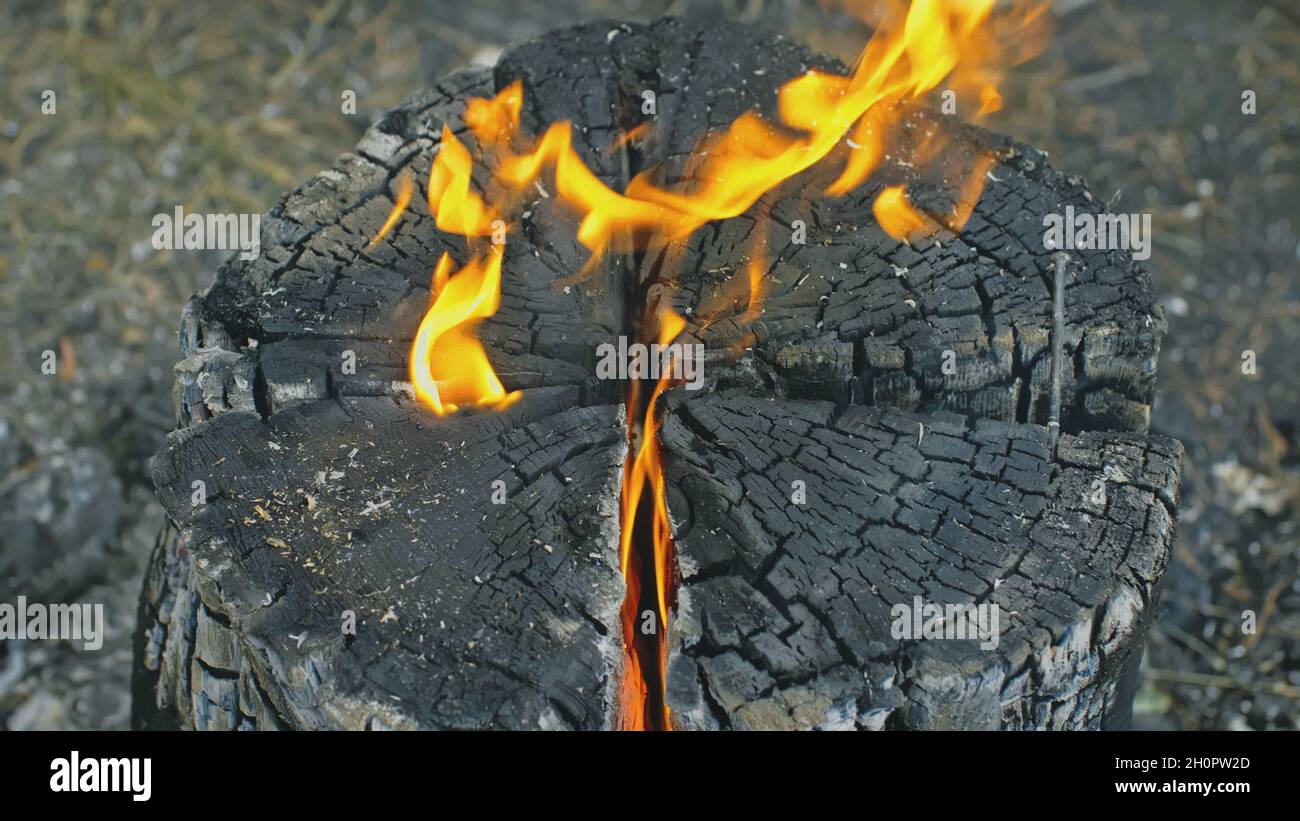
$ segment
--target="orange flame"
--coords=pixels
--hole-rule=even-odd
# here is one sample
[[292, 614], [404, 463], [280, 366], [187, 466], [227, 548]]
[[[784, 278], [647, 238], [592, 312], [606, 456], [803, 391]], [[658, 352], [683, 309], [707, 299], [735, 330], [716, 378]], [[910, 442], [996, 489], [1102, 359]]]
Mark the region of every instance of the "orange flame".
[[[483, 145], [494, 148], [498, 161], [496, 176], [511, 189], [520, 190], [551, 168], [560, 197], [583, 214], [576, 238], [593, 253], [589, 265], [612, 248], [625, 248], [629, 239], [653, 237], [660, 243], [683, 239], [708, 222], [743, 214], [765, 193], [827, 157], [843, 141], [850, 147], [841, 172], [826, 193], [841, 196], [864, 182], [884, 159], [886, 142], [899, 105], [922, 96], [945, 82], [975, 90], [981, 116], [1001, 105], [995, 83], [1003, 71], [996, 58], [1011, 38], [989, 36], [1006, 29], [987, 25], [996, 0], [915, 0], [905, 11], [891, 3], [848, 78], [811, 71], [785, 84], [778, 93], [779, 129], [751, 113], [743, 114], [723, 133], [707, 141], [697, 154], [701, 168], [688, 176], [703, 181], [689, 190], [667, 190], [654, 183], [649, 172], [638, 174], [621, 194], [612, 190], [593, 174], [572, 146], [572, 123], [553, 123], [528, 153], [512, 151], [523, 101], [522, 82], [516, 81], [490, 100], [474, 98], [466, 105], [465, 122]], [[472, 389], [451, 391], [463, 402], [498, 406], [506, 395], [480, 346], [459, 325], [491, 316], [500, 300], [500, 254], [472, 261], [462, 273], [465, 283], [449, 290], [450, 272], [440, 264], [434, 278], [435, 299], [412, 348], [412, 372], [419, 398], [440, 414], [457, 405], [436, 388], [435, 369], [448, 381]], [[429, 171], [428, 202], [439, 229], [472, 237], [489, 235], [498, 216], [471, 187], [472, 157], [464, 145], [444, 125], [440, 150]], [[912, 241], [942, 225], [957, 232], [965, 222], [981, 192], [990, 158], [962, 178], [959, 203], [952, 213], [933, 218], [908, 204], [903, 187], [890, 185], [879, 194], [872, 210], [882, 229], [901, 241]], [[370, 245], [377, 243], [393, 229], [410, 201], [412, 183], [402, 176], [392, 211]], [[745, 314], [751, 318], [759, 311], [762, 271], [754, 253], [748, 267], [751, 297]], [[429, 362], [440, 339], [472, 354], [436, 369]], [[1046, 3], [1003, 15], [1019, 30], [1028, 30], [1041, 20]], [[1010, 59], [1022, 61], [1036, 52], [1041, 36], [1015, 38]], [[634, 139], [645, 131], [645, 124], [633, 128], [625, 139]]]
[[472, 98], [468, 101], [464, 117], [467, 124], [479, 140], [486, 144], [501, 147], [517, 128], [523, 101], [522, 80], [516, 80], [491, 99]]
[[443, 253], [433, 277], [434, 301], [419, 326], [412, 348], [411, 377], [417, 397], [440, 416], [454, 412], [464, 403], [503, 409], [519, 399], [520, 391], [507, 393], [495, 373], [480, 341], [472, 334], [476, 322], [494, 314], [499, 306], [501, 270], [503, 251], [495, 245], [487, 259], [476, 258], [453, 276], [450, 255]]
[[[641, 730], [650, 725], [671, 729], [671, 713], [661, 696], [658, 700], [660, 715], [650, 716], [649, 697], [639, 655], [631, 649], [637, 628], [641, 595], [639, 573], [633, 551], [638, 513], [643, 503], [652, 503], [651, 535], [657, 621], [655, 634], [660, 674], [666, 668], [667, 628], [670, 611], [670, 581], [673, 577], [674, 560], [672, 537], [658, 434], [657, 403], [663, 392], [672, 385], [671, 359], [646, 404], [639, 428], [640, 442], [625, 468], [620, 502], [621, 520], [620, 565], [629, 588], [622, 611], [622, 624], [624, 632], [625, 666], [621, 697], [620, 721], [623, 729]], [[686, 320], [670, 310], [665, 310], [660, 317], [658, 340], [661, 347], [673, 342], [686, 326]], [[638, 431], [635, 417], [639, 403], [639, 383], [632, 382], [628, 405], [629, 432]]]
[[[657, 446], [655, 408], [658, 399], [671, 383], [671, 376], [665, 372], [657, 382], [646, 409], [642, 424], [642, 439], [634, 457], [630, 474], [625, 481], [622, 501], [625, 521], [631, 520], [640, 502], [645, 482], [660, 483], [654, 487], [656, 497], [662, 497], [662, 477], [659, 468], [659, 450]], [[672, 342], [686, 326], [685, 320], [673, 311], [667, 309], [661, 319], [659, 345], [666, 345]], [[622, 537], [620, 554], [621, 568], [627, 569], [631, 545], [631, 532], [625, 532]], [[665, 615], [667, 611], [667, 596], [665, 588], [659, 588], [658, 597], [661, 615]], [[661, 509], [662, 517], [656, 516], [656, 528], [667, 525], [666, 506]], [[656, 548], [661, 543], [657, 533]], [[662, 533], [667, 539], [667, 530]]]
[[[577, 239], [597, 257], [631, 235], [653, 232], [661, 241], [681, 240], [706, 223], [743, 214], [765, 193], [821, 161], [847, 138], [851, 148], [839, 178], [826, 191], [839, 196], [862, 184], [882, 161], [888, 128], [897, 118], [897, 107], [928, 94], [947, 78], [979, 100], [980, 116], [1001, 105], [994, 83], [1004, 73], [997, 59], [1007, 43], [991, 41], [990, 31], [1005, 32], [1006, 25], [987, 26], [996, 0], [915, 0], [904, 13], [892, 3], [849, 78], [811, 71], [786, 83], [778, 93], [779, 129], [751, 112], [738, 117], [725, 132], [706, 141], [696, 155], [699, 168], [688, 176], [703, 181], [688, 190], [667, 190], [654, 183], [650, 171], [637, 175], [622, 194], [609, 189], [588, 169], [572, 146], [572, 124], [565, 122], [552, 124], [530, 152], [515, 155], [506, 144], [518, 125], [522, 88], [517, 82], [492, 100], [476, 100], [466, 119], [480, 139], [498, 146], [502, 157], [497, 176], [515, 190], [532, 183], [546, 168], [552, 168], [560, 196], [583, 215]], [[1043, 38], [1025, 33], [1048, 6], [1038, 2], [1027, 11], [1004, 14], [1022, 33], [1022, 45], [1011, 47], [1016, 59], [1028, 58]]]
[[663, 228], [668, 225], [680, 223], [680, 215], [675, 215], [654, 203], [616, 193], [602, 182], [585, 164], [572, 145], [572, 123], [562, 122], [551, 125], [532, 153], [505, 157], [498, 172], [500, 177], [509, 184], [520, 188], [536, 181], [547, 166], [553, 168], [555, 183], [559, 196], [585, 215], [579, 226], [577, 239], [593, 253], [593, 259], [600, 257], [621, 232], [627, 230]]
[[395, 226], [406, 209], [411, 198], [414, 186], [409, 174], [403, 173], [398, 180], [398, 192], [394, 202], [394, 206], [374, 238], [370, 242], [367, 247], [373, 247], [383, 239]]
[[613, 141], [607, 150], [608, 153], [613, 153], [641, 140], [651, 131], [651, 124], [648, 122], [642, 122], [623, 133]]
[[873, 204], [873, 213], [882, 229], [895, 238], [909, 243], [924, 236], [933, 234], [937, 229], [937, 225], [930, 217], [914, 208], [907, 202], [903, 186], [891, 186], [882, 190]]
[[[453, 412], [467, 404], [503, 410], [519, 398], [520, 392], [506, 392], [473, 330], [477, 323], [495, 313], [499, 306], [503, 249], [495, 244], [486, 258], [475, 257], [457, 274], [450, 254], [443, 253], [432, 276], [430, 307], [420, 323], [411, 348], [410, 375], [416, 398], [440, 416]], [[444, 124], [440, 149], [431, 166], [427, 192], [429, 208], [440, 230], [463, 234], [467, 239], [492, 233], [497, 215], [471, 187], [472, 159], [468, 150]], [[410, 177], [403, 174], [393, 209], [369, 246], [376, 244], [391, 231], [410, 203], [413, 187]]]
[[443, 125], [441, 147], [431, 167], [427, 193], [430, 212], [434, 214], [437, 226], [441, 230], [466, 236], [486, 236], [492, 232], [492, 222], [498, 217], [471, 188], [472, 158], [467, 148]]
[[749, 285], [749, 294], [746, 315], [756, 315], [760, 310], [762, 301], [763, 285], [762, 279], [764, 274], [761, 247], [758, 252], [751, 255], [746, 266]]
[[750, 246], [746, 268], [749, 290], [746, 310], [739, 321], [746, 323], [761, 314], [764, 288], [763, 282], [767, 253], [767, 224], [770, 210], [764, 206], [755, 222], [753, 238]]

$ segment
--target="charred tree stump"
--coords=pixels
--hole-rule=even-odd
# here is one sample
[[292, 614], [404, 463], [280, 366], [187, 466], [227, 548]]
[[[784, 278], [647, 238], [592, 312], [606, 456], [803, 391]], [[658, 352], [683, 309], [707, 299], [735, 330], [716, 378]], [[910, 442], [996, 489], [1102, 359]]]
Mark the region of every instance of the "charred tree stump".
[[[697, 27], [671, 18], [648, 26], [588, 24], [507, 49], [495, 68], [458, 71], [381, 119], [349, 154], [286, 196], [264, 221], [260, 258], [229, 261], [183, 314], [177, 396], [180, 426], [154, 461], [153, 476], [168, 517], [142, 595], [137, 647], [136, 725], [193, 728], [601, 728], [613, 725], [622, 659], [619, 491], [629, 446], [623, 385], [596, 379], [596, 346], [625, 334], [632, 301], [671, 306], [688, 320], [686, 338], [706, 345], [705, 391], [673, 390], [662, 403], [661, 443], [679, 575], [665, 698], [683, 728], [1097, 728], [1123, 725], [1172, 538], [1181, 446], [1147, 431], [1164, 320], [1146, 274], [1124, 251], [1072, 253], [1067, 273], [1058, 445], [1046, 426], [1051, 406], [1053, 253], [1042, 247], [1042, 215], [1065, 208], [1102, 213], [1081, 180], [1052, 171], [1039, 151], [923, 111], [908, 115], [902, 140], [937, 130], [948, 138], [933, 168], [888, 167], [845, 198], [821, 197], [829, 171], [814, 169], [772, 192], [744, 216], [708, 227], [668, 254], [609, 258], [576, 282], [588, 254], [575, 240], [576, 219], [539, 185], [520, 230], [506, 244], [501, 309], [477, 329], [504, 387], [524, 394], [509, 410], [436, 417], [413, 401], [405, 384], [409, 345], [429, 298], [429, 275], [444, 250], [464, 263], [465, 240], [438, 231], [420, 194], [387, 240], [368, 247], [391, 208], [401, 174], [425, 178], [444, 123], [461, 135], [465, 102], [524, 80], [526, 129], [572, 119], [578, 151], [602, 180], [618, 190], [644, 168], [678, 181], [701, 138], [749, 109], [771, 114], [778, 86], [810, 68], [844, 69], [784, 39], [733, 26]], [[906, 182], [914, 205], [940, 213], [953, 204], [951, 169], [992, 157], [982, 198], [962, 231], [916, 247], [894, 241], [877, 226], [870, 205], [882, 186]], [[896, 636], [897, 606], [996, 605], [1002, 619], [995, 643]], [[746, 266], [759, 240], [766, 250], [762, 312], [747, 303]], [[642, 114], [643, 91], [657, 94], [654, 116]], [[643, 122], [651, 127], [641, 141], [622, 139]], [[796, 220], [806, 228], [806, 242], [790, 240]]]

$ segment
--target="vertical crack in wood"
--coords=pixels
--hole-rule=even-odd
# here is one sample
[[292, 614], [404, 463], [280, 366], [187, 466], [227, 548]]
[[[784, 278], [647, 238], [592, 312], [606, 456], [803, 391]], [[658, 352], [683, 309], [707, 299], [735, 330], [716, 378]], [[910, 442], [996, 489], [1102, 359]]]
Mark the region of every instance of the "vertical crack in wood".
[[1064, 324], [1064, 294], [1066, 273], [1069, 257], [1067, 253], [1061, 252], [1055, 255], [1055, 263], [1053, 320], [1050, 413], [1048, 422], [1052, 459], [1056, 458], [1061, 422], [1061, 395]]
[[[658, 591], [668, 581], [662, 578], [656, 555], [655, 533], [656, 483], [646, 480], [637, 492], [637, 500], [626, 499], [621, 513], [631, 521], [622, 521], [619, 527], [633, 531], [624, 572], [628, 591], [621, 609], [625, 665], [615, 726], [625, 730], [671, 730], [665, 701], [667, 628], [667, 613], [659, 614]], [[668, 253], [666, 244], [651, 258], [651, 242], [643, 237], [639, 243], [630, 228], [624, 228], [627, 252], [616, 257], [625, 277], [625, 298], [622, 333], [634, 342], [652, 343], [657, 332], [647, 310], [650, 288], [659, 282]], [[654, 412], [655, 382], [630, 377], [624, 387], [628, 454], [624, 468], [622, 496], [627, 498], [641, 447], [658, 447], [657, 442], [645, 442], [658, 434], [643, 423]], [[629, 139], [619, 149], [623, 188], [644, 168], [644, 158]], [[636, 107], [621, 97], [616, 113], [620, 128], [626, 135], [642, 124], [634, 117]], [[654, 633], [646, 635], [638, 629], [647, 610], [657, 613]]]

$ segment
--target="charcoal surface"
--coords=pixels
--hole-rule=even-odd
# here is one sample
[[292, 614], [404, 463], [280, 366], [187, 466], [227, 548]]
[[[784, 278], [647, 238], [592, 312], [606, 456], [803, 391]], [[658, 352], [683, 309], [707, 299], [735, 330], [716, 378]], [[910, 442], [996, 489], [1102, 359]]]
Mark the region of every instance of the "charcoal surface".
[[[680, 313], [697, 319], [688, 331], [739, 374], [735, 377], [720, 369], [719, 383], [745, 384], [748, 370], [781, 395], [883, 405], [911, 410], [949, 410], [990, 418], [1047, 424], [1050, 407], [1053, 254], [1044, 247], [1042, 214], [1104, 212], [1080, 179], [1053, 171], [1041, 152], [926, 111], [913, 111], [903, 121], [904, 141], [937, 131], [949, 138], [931, 167], [885, 166], [868, 183], [841, 199], [818, 196], [834, 177], [825, 173], [803, 176], [766, 196], [750, 213], [697, 234], [672, 265], [681, 265], [680, 290], [663, 300]], [[1148, 430], [1155, 387], [1156, 362], [1166, 327], [1163, 309], [1153, 298], [1148, 273], [1125, 251], [1074, 251], [1066, 263], [1063, 424], [1076, 429]], [[913, 203], [933, 218], [942, 219], [964, 177], [957, 169], [976, 168], [983, 157], [995, 158], [969, 221], [957, 236], [945, 230], [912, 245], [900, 243], [882, 231], [872, 215], [872, 203], [884, 186], [905, 184]], [[764, 272], [761, 317], [751, 321], [747, 271], [753, 256]], [[808, 369], [831, 368], [820, 380], [808, 381]]]
[[[1172, 541], [1181, 445], [1169, 438], [1097, 432], [1063, 436], [1055, 460], [1044, 428], [940, 413], [931, 415], [725, 392], [677, 404], [664, 427], [665, 460], [682, 580], [669, 672], [669, 704], [684, 727], [748, 729], [1020, 729], [1101, 728], [1121, 721]], [[926, 604], [986, 606], [983, 635], [967, 611], [968, 630], [939, 641], [895, 632], [897, 605], [911, 612], [917, 599]]]
[[[743, 276], [756, 216], [705, 227], [672, 262], [611, 256], [578, 281], [587, 253], [574, 241], [576, 218], [539, 184], [506, 247], [501, 310], [477, 329], [505, 387], [525, 394], [510, 411], [437, 418], [414, 402], [403, 384], [411, 336], [429, 300], [429, 276], [444, 251], [465, 264], [465, 241], [437, 231], [422, 186], [444, 122], [464, 140], [463, 103], [524, 79], [526, 129], [572, 118], [580, 154], [615, 189], [646, 169], [680, 180], [699, 141], [749, 107], [770, 113], [776, 87], [810, 68], [838, 69], [779, 35], [669, 19], [645, 26], [596, 22], [507, 48], [494, 68], [457, 71], [381, 119], [352, 151], [287, 195], [264, 221], [260, 258], [227, 263], [183, 315], [176, 396], [182, 425], [153, 463], [153, 477], [169, 519], [146, 581], [136, 648], [136, 726], [215, 728], [608, 728], [619, 667], [618, 494], [626, 443], [622, 385], [594, 378], [596, 345], [629, 331], [630, 299], [673, 300], [711, 350], [706, 393], [675, 398], [664, 434], [684, 579], [668, 696], [685, 727], [858, 726], [1084, 727], [1122, 724], [1147, 618], [1167, 556], [1179, 450], [1171, 441], [1145, 437], [1163, 320], [1141, 268], [1104, 254], [1071, 261], [1065, 382], [1067, 436], [1053, 459], [1045, 431], [1049, 257], [1033, 249], [1043, 214], [1069, 202], [1099, 209], [1080, 183], [1051, 171], [1033, 150], [941, 119], [957, 152], [995, 151], [999, 162], [976, 215], [960, 235], [914, 249], [884, 237], [870, 213], [871, 187], [838, 201], [815, 199], [819, 177], [799, 178], [754, 208], [784, 232], [796, 217], [808, 220], [810, 243], [779, 251], [764, 314], [743, 326], [744, 299], [726, 284]], [[887, 647], [888, 605], [910, 594], [997, 602], [1017, 614], [995, 653], [947, 641]], [[410, 209], [389, 238], [370, 248], [404, 173], [418, 181]], [[816, 468], [807, 510], [789, 512], [778, 477]], [[656, 91], [657, 111], [645, 140], [623, 145], [621, 135], [642, 123], [644, 90]], [[1100, 477], [1110, 501], [1092, 510], [1077, 495]], [[945, 199], [942, 182], [914, 179], [919, 203]], [[937, 370], [947, 348], [957, 352], [956, 376]], [[829, 560], [853, 583], [832, 591]], [[492, 502], [496, 480], [506, 483], [505, 504]]]
[[[603, 724], [622, 583], [606, 546], [617, 541], [617, 479], [626, 443], [615, 408], [562, 409], [564, 397], [547, 394], [531, 398], [503, 415], [440, 420], [384, 397], [315, 403], [275, 414], [265, 424], [253, 413], [230, 413], [179, 433], [154, 468], [164, 501], [184, 535], [189, 573], [183, 580], [151, 574], [152, 626], [143, 650], [148, 663], [170, 672], [156, 692], [155, 711], [183, 706], [184, 725], [202, 729], [290, 726], [308, 728], [596, 728]], [[209, 480], [207, 503], [192, 505], [190, 483], [197, 476]]]
[[[895, 133], [891, 157], [868, 182], [843, 197], [823, 196], [851, 149], [842, 146], [819, 165], [771, 191], [745, 214], [698, 231], [684, 245], [645, 255], [636, 273], [637, 282], [650, 285], [651, 302], [671, 307], [690, 321], [687, 334], [710, 350], [715, 385], [761, 385], [784, 395], [925, 410], [948, 409], [990, 418], [1048, 423], [1054, 255], [1044, 244], [1044, 214], [1106, 214], [1081, 177], [1056, 172], [1041, 151], [930, 111], [908, 110]], [[699, 145], [749, 110], [776, 121], [776, 92], [783, 83], [810, 70], [846, 73], [845, 67], [779, 36], [766, 37], [761, 48], [737, 48], [736, 26], [696, 26], [671, 18], [650, 26], [582, 26], [563, 39], [544, 37], [508, 50], [495, 69], [498, 86], [522, 76], [529, 99], [546, 101], [529, 111], [534, 129], [561, 118], [584, 124], [578, 147], [605, 180], [642, 171], [669, 186], [698, 181]], [[1157, 359], [1167, 324], [1145, 268], [1127, 251], [1072, 251], [1067, 265], [1064, 411], [1065, 426], [1145, 431], [1149, 428]], [[959, 236], [945, 231], [914, 246], [900, 243], [880, 230], [870, 209], [882, 187], [906, 184], [913, 205], [940, 220], [957, 199], [968, 169], [986, 167], [983, 192]], [[751, 314], [748, 267], [756, 257], [763, 273], [761, 317]], [[653, 127], [625, 151], [610, 152], [610, 139], [644, 124]], [[655, 113], [643, 114], [644, 92], [654, 91]], [[808, 380], [808, 370], [829, 367], [823, 378]], [[935, 156], [917, 159], [922, 141]]]

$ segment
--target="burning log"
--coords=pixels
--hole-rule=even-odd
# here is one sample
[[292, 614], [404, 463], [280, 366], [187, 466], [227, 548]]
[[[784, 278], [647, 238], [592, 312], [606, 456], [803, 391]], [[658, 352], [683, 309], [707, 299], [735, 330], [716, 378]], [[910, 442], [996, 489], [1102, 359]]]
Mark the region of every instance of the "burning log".
[[[845, 186], [842, 169], [863, 166], [869, 133], [827, 140], [824, 163], [774, 175], [763, 190], [681, 202], [668, 192], [717, 177], [700, 148], [753, 110], [776, 122], [778, 89], [812, 69], [839, 76], [845, 69], [786, 40], [745, 29], [666, 20], [647, 26], [584, 25], [507, 49], [494, 69], [461, 70], [381, 119], [353, 151], [288, 195], [265, 219], [259, 259], [230, 261], [183, 315], [177, 397], [181, 424], [153, 465], [168, 522], [145, 583], [137, 652], [136, 724], [203, 728], [1098, 727], [1124, 723], [1147, 624], [1169, 554], [1181, 448], [1147, 431], [1163, 320], [1145, 273], [1124, 251], [1071, 254], [1061, 347], [1060, 443], [1051, 440], [1053, 250], [1042, 247], [1042, 215], [1064, 208], [1102, 212], [1081, 181], [1052, 171], [1041, 153], [912, 105], [887, 120], [891, 153]], [[703, 389], [687, 390], [668, 380], [602, 380], [598, 350], [628, 349], [623, 338], [702, 345]], [[771, 169], [787, 136], [761, 136], [745, 181]], [[514, 118], [538, 146], [529, 154], [510, 144]], [[495, 150], [495, 167], [466, 160]]]

